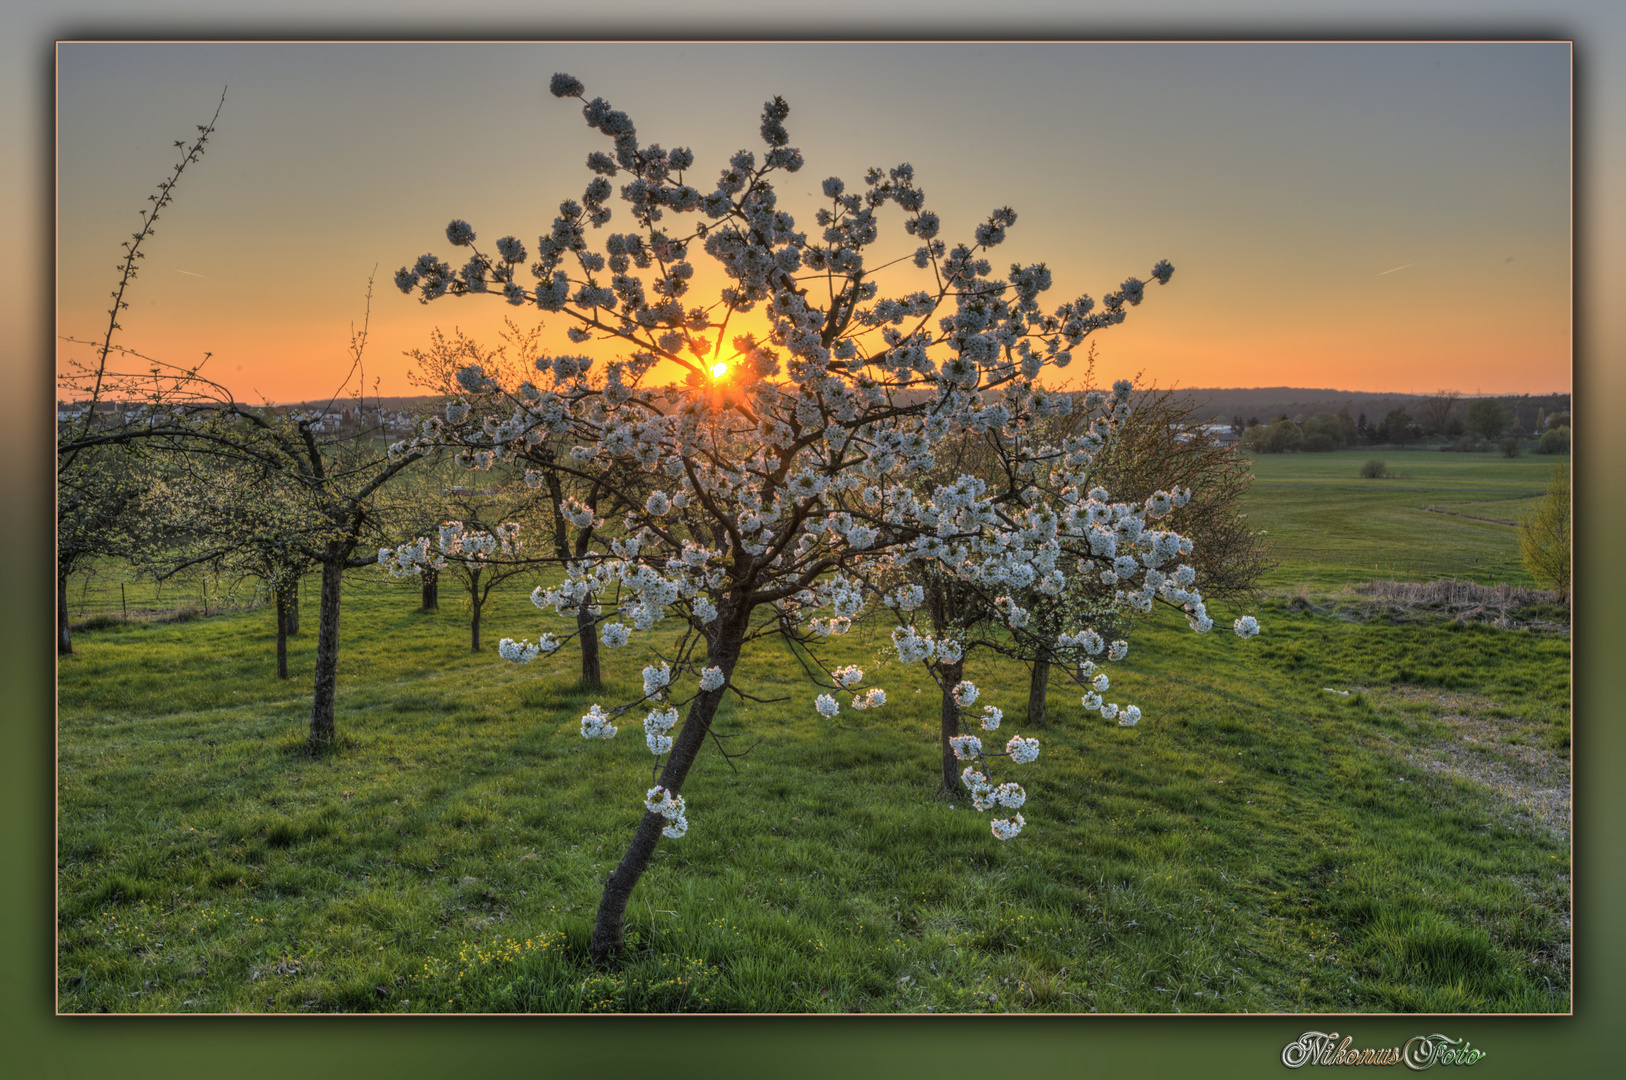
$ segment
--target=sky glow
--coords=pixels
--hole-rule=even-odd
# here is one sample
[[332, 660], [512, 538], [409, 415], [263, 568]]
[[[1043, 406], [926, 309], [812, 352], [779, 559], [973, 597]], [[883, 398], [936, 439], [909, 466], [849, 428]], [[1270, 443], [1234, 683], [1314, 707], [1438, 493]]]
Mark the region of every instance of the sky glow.
[[[1047, 308], [1086, 292], [1097, 298], [1167, 257], [1177, 272], [1121, 325], [1098, 334], [1097, 383], [1132, 376], [1164, 386], [1306, 386], [1393, 392], [1545, 393], [1571, 388], [1571, 75], [1568, 43], [964, 43], [927, 44], [65, 43], [58, 49], [58, 335], [99, 339], [122, 242], [178, 151], [230, 84], [215, 136], [158, 225], [117, 341], [153, 357], [189, 365], [212, 353], [205, 370], [245, 401], [314, 399], [337, 390], [376, 266], [365, 368], [368, 393], [413, 394], [405, 350], [424, 347], [434, 326], [494, 344], [505, 317], [533, 323], [543, 314], [489, 297], [448, 298], [427, 306], [395, 290], [392, 273], [426, 251], [451, 258], [445, 223], [466, 218], [485, 245], [510, 232], [532, 245], [566, 198], [581, 198], [587, 153], [608, 143], [545, 87], [554, 71], [568, 71], [633, 118], [642, 139], [695, 150], [689, 182], [707, 192], [734, 150], [763, 148], [757, 130], [763, 100], [780, 93], [792, 106], [786, 126], [809, 164], [780, 188], [781, 202], [810, 233], [825, 176], [860, 188], [865, 168], [910, 162], [951, 246], [1001, 205], [1019, 213], [995, 264], [1046, 262], [1055, 277]], [[895, 207], [882, 216], [882, 237], [904, 258], [915, 248]], [[881, 273], [883, 296], [918, 288], [907, 260]], [[541, 339], [550, 352], [608, 350], [569, 342], [556, 316]], [[722, 276], [697, 255], [694, 296], [714, 295]], [[89, 349], [59, 342], [59, 361]], [[737, 317], [728, 333], [764, 329]]]

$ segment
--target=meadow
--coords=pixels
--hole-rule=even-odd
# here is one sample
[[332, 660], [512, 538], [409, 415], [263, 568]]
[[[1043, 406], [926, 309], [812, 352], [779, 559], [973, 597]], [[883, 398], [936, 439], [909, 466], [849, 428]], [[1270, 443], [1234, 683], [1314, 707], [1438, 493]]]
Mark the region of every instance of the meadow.
[[[468, 649], [466, 603], [443, 584], [440, 612], [420, 612], [416, 585], [364, 570], [349, 576], [342, 625], [337, 750], [315, 758], [305, 750], [316, 617], [312, 587], [286, 681], [276, 680], [269, 608], [171, 622], [100, 617], [81, 624], [58, 676], [58, 1009], [63, 1012], [1569, 1012], [1569, 636], [1445, 610], [1354, 602], [1349, 586], [1379, 578], [1534, 585], [1521, 570], [1511, 521], [1542, 490], [1554, 459], [1388, 452], [1392, 479], [1359, 479], [1368, 451], [1259, 457], [1250, 512], [1281, 558], [1254, 610], [1265, 631], [1251, 642], [1158, 616], [1136, 627], [1128, 659], [1112, 668], [1114, 696], [1140, 705], [1146, 718], [1127, 730], [1086, 714], [1058, 675], [1046, 729], [1021, 725], [1026, 670], [974, 653], [965, 671], [1043, 753], [1024, 770], [1026, 830], [1002, 844], [966, 800], [937, 798], [936, 691], [924, 671], [898, 664], [882, 623], [859, 624], [833, 658], [877, 673], [890, 698], [880, 710], [819, 716], [798, 662], [778, 643], [746, 654], [744, 689], [779, 703], [726, 702], [717, 726], [739, 761], [706, 750], [685, 786], [691, 831], [661, 845], [628, 910], [629, 956], [617, 969], [594, 968], [586, 946], [599, 891], [638, 821], [652, 762], [633, 720], [612, 743], [582, 740], [576, 726], [589, 705], [636, 698], [642, 657], [631, 649], [606, 651], [604, 692], [581, 690], [569, 651], [524, 669]], [[515, 583], [485, 614], [485, 641], [551, 628]], [[1244, 609], [1214, 604], [1221, 627]]]

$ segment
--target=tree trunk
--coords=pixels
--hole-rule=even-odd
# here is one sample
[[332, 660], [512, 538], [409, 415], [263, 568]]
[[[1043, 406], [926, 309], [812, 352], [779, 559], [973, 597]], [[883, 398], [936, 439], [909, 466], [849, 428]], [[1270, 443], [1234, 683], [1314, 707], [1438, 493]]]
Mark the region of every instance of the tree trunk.
[[[590, 950], [594, 963], [604, 963], [624, 950], [624, 914], [633, 888], [649, 865], [666, 822], [665, 818], [646, 809], [632, 841], [615, 870], [608, 876], [597, 912]], [[726, 687], [701, 692], [693, 699], [657, 784], [672, 793], [680, 795], [682, 785], [706, 738]], [[749, 621], [749, 612], [729, 617], [708, 654], [709, 666], [719, 666], [727, 679], [735, 668]]]
[[67, 576], [59, 572], [57, 592], [58, 650], [58, 656], [73, 655], [72, 639], [67, 596]]
[[581, 648], [581, 682], [584, 688], [596, 689], [602, 686], [602, 680], [598, 639], [595, 618], [587, 609], [589, 605], [585, 604], [578, 612], [577, 618]]
[[335, 737], [335, 706], [341, 591], [345, 557], [337, 544], [328, 546], [328, 558], [322, 565], [321, 589], [313, 705], [309, 742], [312, 749], [320, 749], [330, 745]]
[[940, 736], [942, 759], [942, 771], [939, 796], [953, 798], [961, 791], [960, 774], [961, 769], [950, 742], [951, 737], [960, 734], [959, 717], [959, 707], [953, 696], [952, 690], [962, 679], [963, 661], [952, 664], [938, 664], [941, 692], [941, 713]]
[[479, 591], [480, 570], [471, 570], [469, 588], [472, 607], [471, 630], [471, 652], [480, 652], [480, 628], [482, 605], [482, 597]]
[[277, 633], [276, 653], [277, 657], [277, 676], [280, 680], [289, 678], [287, 659], [287, 639], [292, 618], [291, 609], [295, 602], [292, 596], [292, 586], [284, 585], [275, 589]]
[[1041, 649], [1032, 666], [1027, 703], [1027, 722], [1030, 727], [1047, 727], [1047, 699], [1048, 681], [1051, 665], [1051, 652], [1047, 649]]
[[432, 567], [426, 567], [422, 573], [421, 602], [421, 610], [428, 611], [438, 611], [438, 570]]
[[291, 636], [298, 636], [300, 629], [300, 610], [299, 603], [300, 581], [297, 577], [288, 587], [287, 634]]

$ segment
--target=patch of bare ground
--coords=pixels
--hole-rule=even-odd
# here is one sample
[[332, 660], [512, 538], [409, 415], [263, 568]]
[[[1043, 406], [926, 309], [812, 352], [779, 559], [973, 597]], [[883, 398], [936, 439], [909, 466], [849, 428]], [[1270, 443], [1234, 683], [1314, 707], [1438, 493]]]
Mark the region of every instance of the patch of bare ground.
[[1368, 622], [1383, 619], [1395, 624], [1450, 621], [1485, 623], [1501, 629], [1520, 629], [1569, 637], [1570, 629], [1569, 611], [1556, 593], [1501, 584], [1492, 587], [1454, 579], [1425, 583], [1375, 581], [1348, 586], [1335, 593], [1315, 597], [1302, 589], [1288, 601], [1290, 610], [1331, 616], [1352, 622]]
[[1493, 701], [1480, 695], [1412, 687], [1397, 687], [1367, 692], [1381, 709], [1389, 698], [1428, 705], [1431, 720], [1445, 735], [1422, 744], [1407, 745], [1391, 732], [1373, 732], [1373, 738], [1398, 757], [1417, 768], [1471, 783], [1489, 792], [1507, 824], [1543, 831], [1555, 839], [1568, 840], [1571, 824], [1571, 764], [1568, 750], [1556, 750], [1545, 744], [1546, 724], [1515, 716], [1507, 718]]

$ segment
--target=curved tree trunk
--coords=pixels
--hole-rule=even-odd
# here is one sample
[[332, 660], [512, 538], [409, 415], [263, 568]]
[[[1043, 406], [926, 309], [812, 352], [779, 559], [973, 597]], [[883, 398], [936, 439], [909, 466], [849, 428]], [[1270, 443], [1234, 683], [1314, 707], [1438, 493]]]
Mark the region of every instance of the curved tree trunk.
[[598, 640], [595, 617], [587, 610], [590, 605], [586, 604], [578, 611], [577, 619], [581, 649], [581, 682], [584, 688], [596, 689], [602, 686], [602, 680]]
[[1051, 665], [1051, 652], [1047, 649], [1041, 649], [1032, 666], [1027, 702], [1027, 721], [1029, 726], [1043, 727], [1047, 726], [1047, 698], [1048, 682]]
[[425, 567], [422, 573], [421, 590], [421, 610], [428, 611], [438, 611], [438, 579], [439, 571], [433, 567]]
[[72, 639], [67, 596], [67, 584], [66, 575], [59, 572], [57, 587], [58, 656], [73, 655]]
[[335, 708], [340, 606], [344, 558], [337, 545], [328, 545], [328, 558], [322, 565], [321, 589], [313, 704], [309, 741], [313, 750], [329, 746], [335, 737]]
[[[591, 943], [591, 956], [596, 963], [606, 962], [624, 950], [624, 915], [632, 890], [650, 863], [667, 819], [646, 809], [633, 839], [619, 864], [608, 876], [597, 912]], [[682, 785], [708, 734], [717, 709], [727, 688], [701, 692], [692, 700], [657, 784], [672, 793], [680, 795]], [[709, 666], [719, 666], [727, 679], [735, 668], [749, 620], [748, 612], [730, 618], [709, 652]]]
[[953, 697], [953, 689], [962, 679], [963, 661], [952, 664], [938, 664], [941, 693], [941, 709], [940, 740], [942, 759], [942, 771], [939, 796], [953, 798], [961, 791], [960, 768], [949, 739], [953, 736], [960, 734], [959, 719], [959, 707]]

